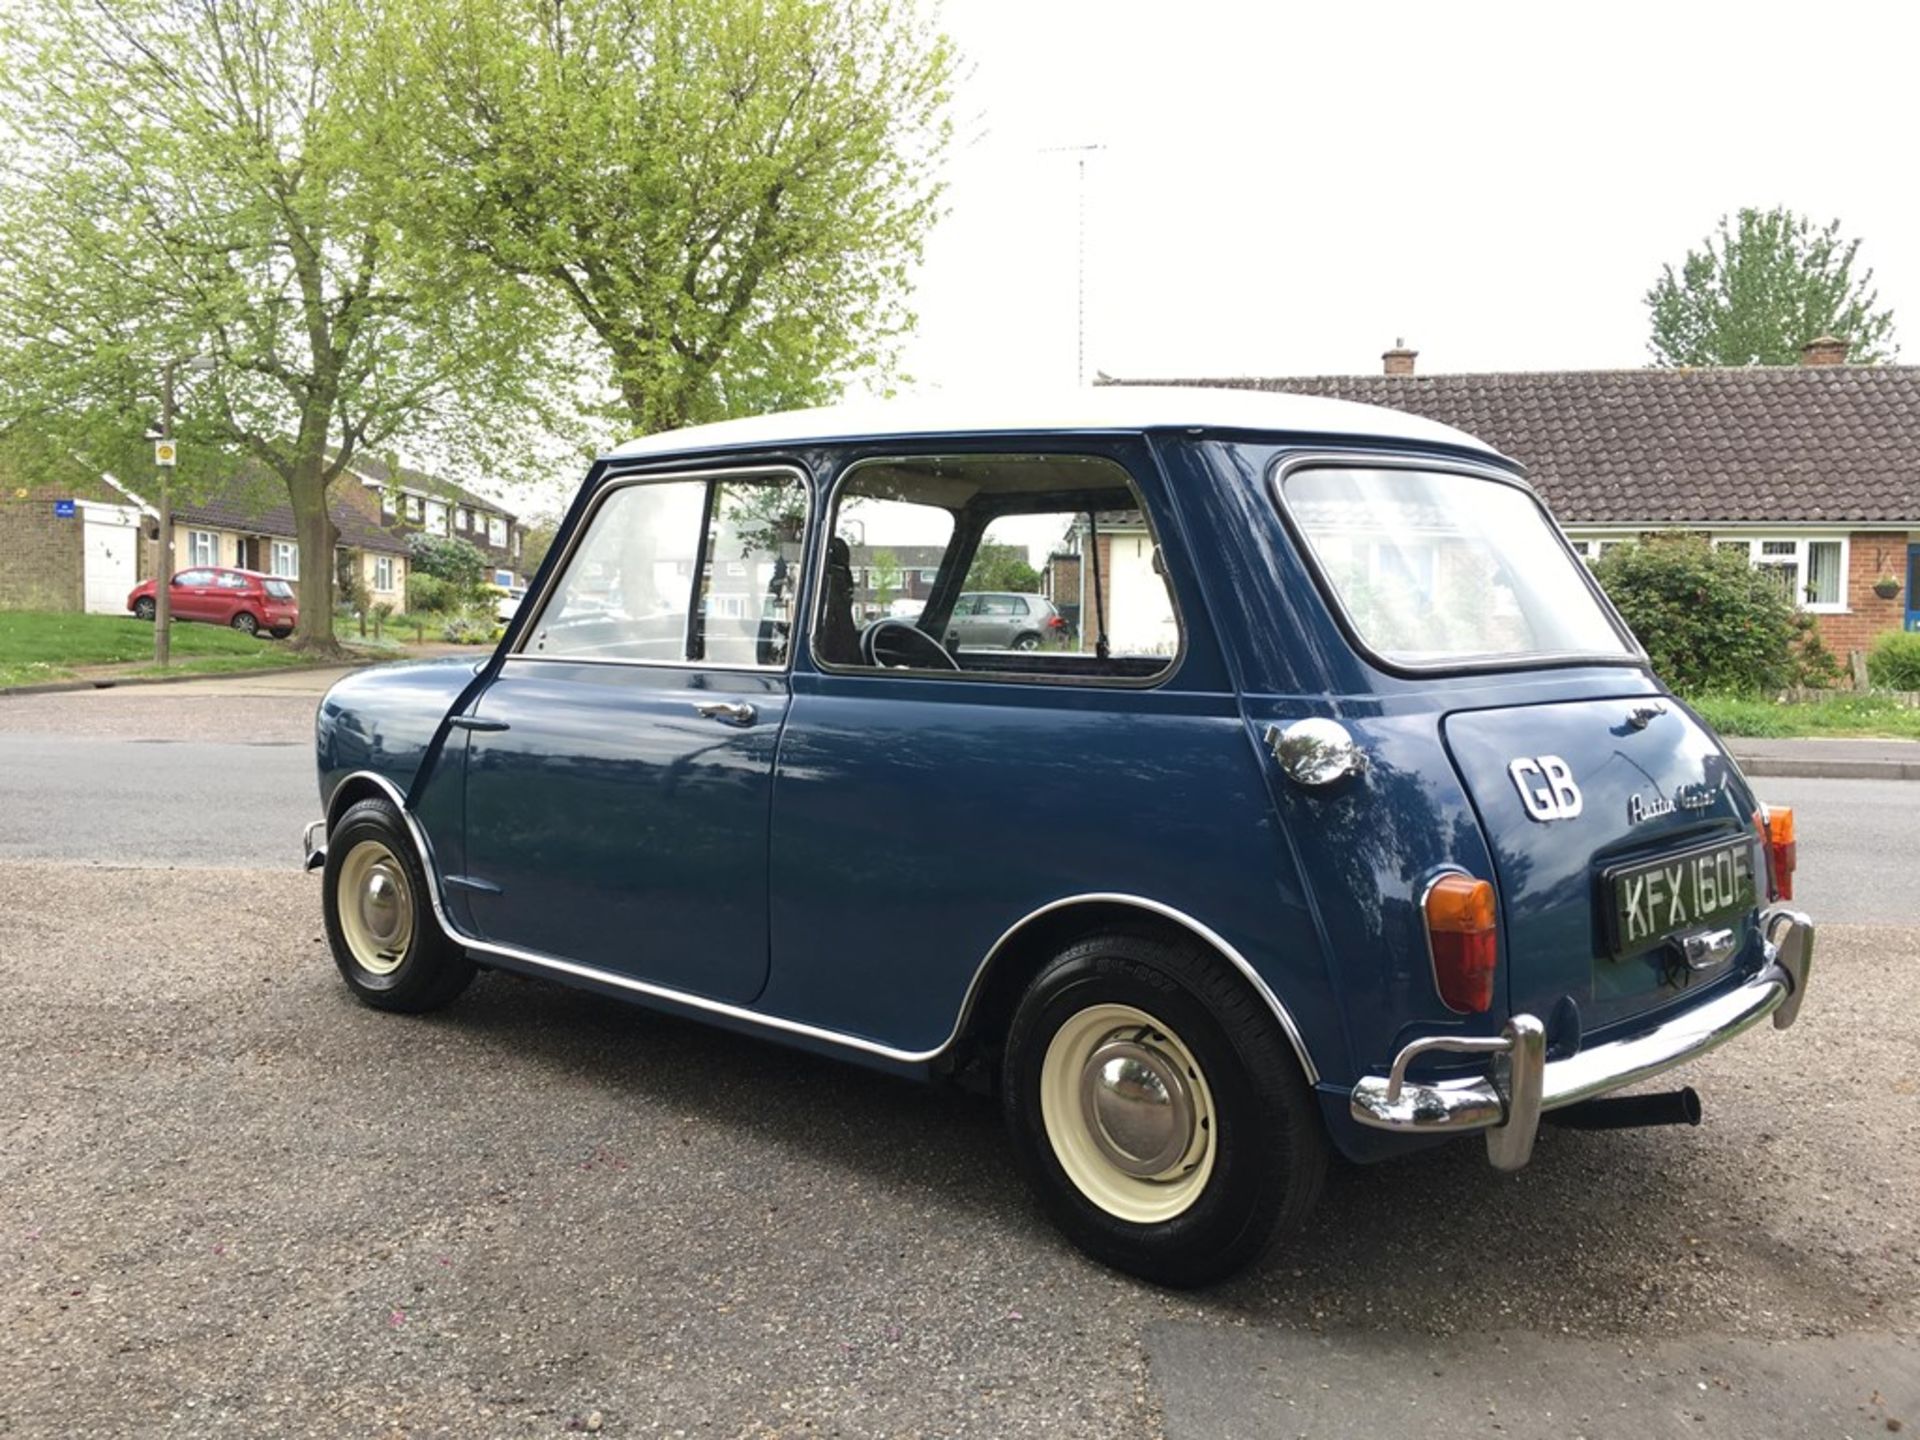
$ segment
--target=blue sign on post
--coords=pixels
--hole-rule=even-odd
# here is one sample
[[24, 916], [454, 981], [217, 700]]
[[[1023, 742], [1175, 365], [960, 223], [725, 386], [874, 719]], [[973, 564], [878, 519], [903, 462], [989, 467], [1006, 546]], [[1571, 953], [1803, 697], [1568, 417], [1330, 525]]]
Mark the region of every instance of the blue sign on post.
[[54, 513], [57, 518], [73, 518], [76, 513], [76, 502], [71, 499], [62, 499], [54, 501]]

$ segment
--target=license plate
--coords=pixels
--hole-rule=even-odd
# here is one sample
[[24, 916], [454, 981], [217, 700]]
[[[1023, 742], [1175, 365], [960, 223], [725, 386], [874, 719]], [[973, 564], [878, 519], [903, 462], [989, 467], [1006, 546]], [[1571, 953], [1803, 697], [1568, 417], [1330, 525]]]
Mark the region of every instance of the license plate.
[[1740, 916], [1756, 904], [1755, 845], [1751, 839], [1718, 842], [1642, 863], [1606, 870], [1604, 877], [1611, 902], [1611, 955], [1620, 956], [1648, 950], [1672, 934]]

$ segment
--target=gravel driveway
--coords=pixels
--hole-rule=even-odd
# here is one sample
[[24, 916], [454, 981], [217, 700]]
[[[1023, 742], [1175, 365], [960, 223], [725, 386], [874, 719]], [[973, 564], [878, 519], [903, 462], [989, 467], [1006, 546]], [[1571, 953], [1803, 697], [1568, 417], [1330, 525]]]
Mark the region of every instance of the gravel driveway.
[[1614, 1347], [1644, 1336], [1860, 1341], [1860, 1412], [1899, 1421], [1896, 1378], [1875, 1373], [1884, 1336], [1913, 1330], [1920, 1277], [1920, 938], [1911, 929], [1827, 928], [1813, 1002], [1790, 1033], [1758, 1032], [1693, 1069], [1709, 1118], [1702, 1130], [1544, 1135], [1532, 1168], [1511, 1178], [1488, 1171], [1473, 1144], [1381, 1168], [1337, 1170], [1312, 1230], [1249, 1279], [1198, 1296], [1159, 1292], [1086, 1263], [1056, 1240], [1014, 1181], [993, 1107], [535, 983], [486, 976], [448, 1013], [420, 1021], [360, 1008], [337, 983], [320, 938], [316, 881], [282, 871], [128, 869], [18, 860], [0, 866], [0, 1434], [325, 1435], [946, 1435], [1151, 1436], [1172, 1425], [1146, 1361], [1148, 1330], [1414, 1337], [1516, 1329]]

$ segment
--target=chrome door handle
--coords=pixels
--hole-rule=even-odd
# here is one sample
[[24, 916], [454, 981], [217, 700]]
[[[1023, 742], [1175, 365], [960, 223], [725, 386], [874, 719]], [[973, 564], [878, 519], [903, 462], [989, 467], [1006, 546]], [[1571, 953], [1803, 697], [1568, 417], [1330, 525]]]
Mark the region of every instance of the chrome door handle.
[[757, 717], [757, 711], [752, 704], [744, 702], [707, 701], [695, 703], [695, 712], [704, 718], [721, 719], [740, 726], [752, 725]]

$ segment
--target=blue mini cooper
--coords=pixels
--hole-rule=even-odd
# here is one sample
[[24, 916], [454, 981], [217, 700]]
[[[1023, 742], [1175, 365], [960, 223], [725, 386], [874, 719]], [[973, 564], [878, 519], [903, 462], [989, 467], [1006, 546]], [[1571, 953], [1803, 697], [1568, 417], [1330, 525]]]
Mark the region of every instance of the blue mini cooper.
[[[1616, 1096], [1763, 1021], [1789, 1026], [1806, 991], [1814, 931], [1792, 900], [1792, 813], [1761, 806], [1716, 738], [1663, 684], [1513, 463], [1463, 433], [1387, 410], [1245, 392], [1106, 388], [1047, 407], [908, 402], [723, 423], [642, 439], [596, 461], [493, 656], [372, 669], [337, 684], [316, 720], [322, 818], [305, 837], [338, 970], [370, 1006], [414, 1012], [448, 1004], [482, 967], [524, 972], [897, 1072], [997, 1089], [1019, 1165], [1059, 1228], [1094, 1257], [1165, 1284], [1201, 1284], [1249, 1264], [1313, 1206], [1333, 1150], [1362, 1162], [1473, 1131], [1502, 1170], [1526, 1165], [1542, 1121], [1606, 1127], [1699, 1120], [1694, 1092]], [[1033, 647], [966, 642], [948, 622], [959, 596], [982, 592], [1042, 598], [1067, 621]]]

